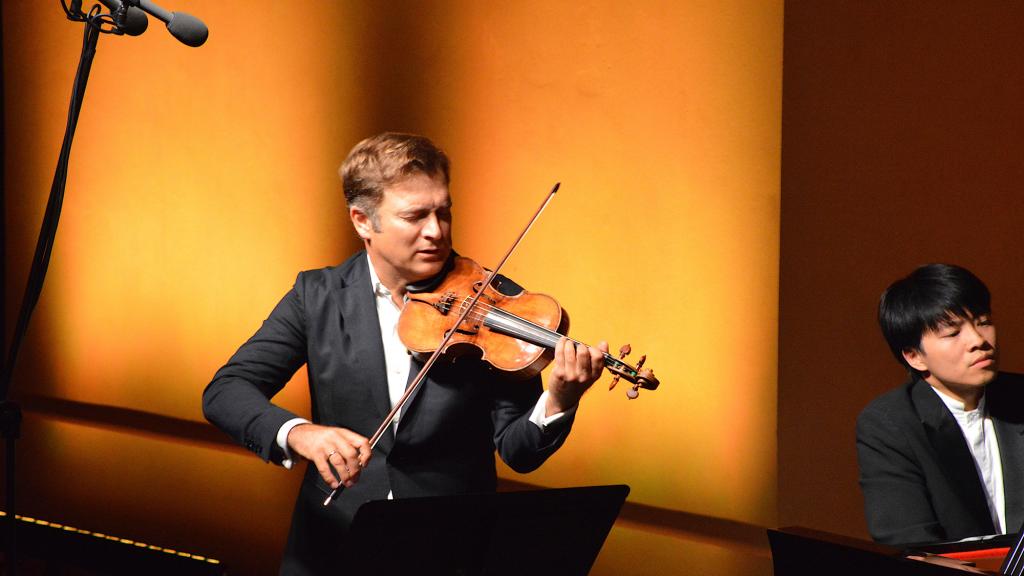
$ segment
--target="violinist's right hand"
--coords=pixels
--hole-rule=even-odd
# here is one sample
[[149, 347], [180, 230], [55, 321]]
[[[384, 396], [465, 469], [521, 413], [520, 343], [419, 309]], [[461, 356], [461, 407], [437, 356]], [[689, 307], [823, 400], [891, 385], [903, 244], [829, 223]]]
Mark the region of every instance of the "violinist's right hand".
[[373, 454], [368, 439], [348, 429], [324, 426], [310, 423], [304, 423], [295, 426], [288, 432], [287, 443], [291, 451], [314, 463], [325, 482], [333, 489], [342, 484], [349, 488], [357, 481], [362, 468], [366, 466]]

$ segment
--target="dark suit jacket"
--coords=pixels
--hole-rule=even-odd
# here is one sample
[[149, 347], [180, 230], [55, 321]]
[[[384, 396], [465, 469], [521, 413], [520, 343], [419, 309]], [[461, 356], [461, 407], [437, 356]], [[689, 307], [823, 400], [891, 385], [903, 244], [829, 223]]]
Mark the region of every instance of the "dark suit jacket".
[[[397, 435], [388, 430], [379, 443], [370, 462], [355, 486], [345, 490], [326, 508], [321, 505], [330, 490], [310, 463], [307, 468], [294, 512], [281, 574], [316, 574], [336, 571], [345, 564], [338, 551], [357, 508], [366, 501], [385, 498], [390, 490], [396, 498], [492, 491], [496, 490], [495, 449], [508, 465], [521, 473], [534, 470], [565, 441], [574, 414], [568, 414], [543, 431], [527, 419], [542, 391], [540, 378], [512, 381], [476, 360], [461, 359], [453, 364], [438, 364], [404, 409]], [[390, 410], [384, 355], [365, 251], [360, 252], [339, 266], [300, 273], [295, 284], [257, 331], [216, 374], [203, 395], [205, 417], [265, 460], [280, 462], [283, 456], [275, 441], [280, 427], [295, 415], [269, 402], [299, 368], [307, 363], [313, 422], [347, 428], [370, 438]], [[500, 290], [522, 290], [506, 279]], [[414, 361], [410, 377], [417, 373], [420, 365]]]
[[[869, 532], [876, 541], [888, 544], [903, 544], [946, 541], [995, 533], [982, 482], [961, 429], [947, 407], [926, 382], [917, 378], [877, 398], [863, 410], [857, 421], [857, 443], [860, 477]], [[1024, 376], [1001, 372], [986, 388], [986, 405], [994, 423], [1001, 459], [1007, 529], [1011, 533], [1020, 529], [1024, 516]]]

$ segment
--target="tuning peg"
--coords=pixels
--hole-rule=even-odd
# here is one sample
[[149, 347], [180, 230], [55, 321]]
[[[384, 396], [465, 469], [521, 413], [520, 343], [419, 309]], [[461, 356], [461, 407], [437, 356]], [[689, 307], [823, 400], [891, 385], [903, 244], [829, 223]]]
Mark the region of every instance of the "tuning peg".
[[[638, 379], [629, 390], [626, 391], [626, 395], [628, 399], [633, 400], [637, 399], [639, 395], [639, 390], [642, 382]], [[638, 375], [646, 359], [646, 355], [643, 355], [639, 361], [636, 368]]]
[[[622, 346], [619, 351], [619, 355], [618, 359], [621, 360], [630, 354], [631, 350], [631, 346], [627, 343]], [[613, 389], [617, 384], [621, 376], [620, 374], [616, 373], [609, 385], [609, 391]]]

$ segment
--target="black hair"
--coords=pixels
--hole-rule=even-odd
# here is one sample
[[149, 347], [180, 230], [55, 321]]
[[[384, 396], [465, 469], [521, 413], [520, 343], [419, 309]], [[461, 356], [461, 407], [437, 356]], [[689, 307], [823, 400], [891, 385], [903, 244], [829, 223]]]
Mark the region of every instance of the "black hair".
[[966, 318], [989, 314], [991, 310], [989, 290], [979, 278], [965, 268], [946, 264], [930, 264], [917, 268], [909, 276], [892, 283], [881, 296], [878, 311], [878, 320], [883, 334], [895, 358], [913, 374], [920, 374], [909, 365], [903, 356], [903, 351], [910, 349], [919, 350], [921, 338], [928, 331], [933, 331], [957, 318]]

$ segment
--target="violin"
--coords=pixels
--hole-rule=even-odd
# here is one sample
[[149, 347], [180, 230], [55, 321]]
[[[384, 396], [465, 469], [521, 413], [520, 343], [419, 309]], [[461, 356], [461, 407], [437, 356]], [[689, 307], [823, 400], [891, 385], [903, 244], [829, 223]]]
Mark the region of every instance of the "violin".
[[[497, 369], [524, 378], [538, 374], [553, 360], [556, 342], [568, 333], [569, 316], [556, 300], [548, 295], [524, 291], [516, 295], [504, 295], [486, 282], [486, 272], [479, 264], [468, 258], [457, 256], [452, 269], [433, 293], [409, 293], [398, 323], [398, 335], [407, 349], [421, 357], [434, 353], [450, 332], [439, 353], [451, 358], [479, 352], [481, 359]], [[604, 364], [614, 376], [610, 389], [623, 377], [634, 385], [626, 394], [631, 399], [638, 398], [640, 388], [654, 390], [660, 385], [652, 370], [642, 368], [646, 356], [634, 367], [622, 360], [631, 350], [628, 344], [621, 349], [619, 358], [604, 353]], [[478, 300], [462, 322], [457, 322], [478, 293]]]

